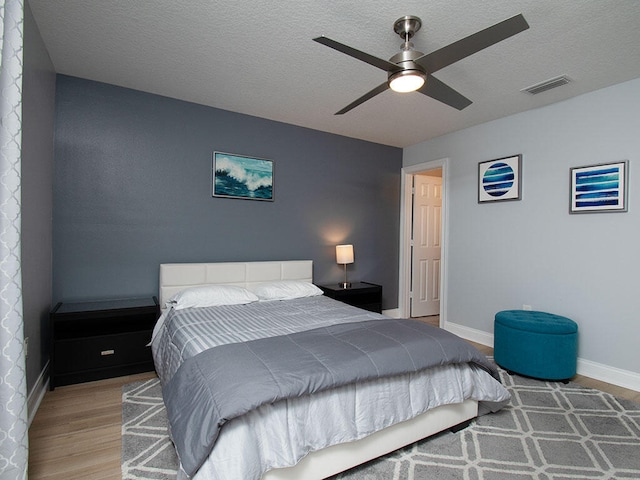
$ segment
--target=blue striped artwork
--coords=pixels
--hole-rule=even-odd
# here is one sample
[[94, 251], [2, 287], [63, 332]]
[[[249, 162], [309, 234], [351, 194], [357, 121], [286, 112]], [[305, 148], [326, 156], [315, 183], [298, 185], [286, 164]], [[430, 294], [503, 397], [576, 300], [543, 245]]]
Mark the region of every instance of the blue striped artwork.
[[500, 197], [506, 194], [514, 186], [515, 175], [513, 169], [505, 163], [497, 162], [488, 167], [488, 168], [483, 176], [482, 183], [484, 191], [493, 197]]
[[520, 183], [521, 155], [517, 155], [479, 163], [478, 180], [478, 203], [505, 200], [521, 200]]
[[626, 162], [575, 168], [571, 169], [572, 175], [572, 197], [571, 212], [619, 210], [626, 211], [625, 199], [626, 173]]

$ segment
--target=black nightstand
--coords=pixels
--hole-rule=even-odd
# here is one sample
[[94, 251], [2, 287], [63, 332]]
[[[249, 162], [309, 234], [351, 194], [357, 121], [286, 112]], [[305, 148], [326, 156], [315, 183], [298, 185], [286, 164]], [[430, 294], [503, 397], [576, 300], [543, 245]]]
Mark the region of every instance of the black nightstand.
[[323, 291], [326, 296], [363, 309], [379, 313], [382, 311], [382, 286], [366, 282], [352, 282], [348, 288], [342, 288], [339, 284], [325, 285], [317, 285]]
[[51, 364], [50, 389], [60, 386], [155, 370], [150, 347], [145, 346], [150, 342], [153, 327], [160, 314], [157, 297], [147, 297], [104, 301], [73, 303], [58, 303], [50, 314], [51, 330]]

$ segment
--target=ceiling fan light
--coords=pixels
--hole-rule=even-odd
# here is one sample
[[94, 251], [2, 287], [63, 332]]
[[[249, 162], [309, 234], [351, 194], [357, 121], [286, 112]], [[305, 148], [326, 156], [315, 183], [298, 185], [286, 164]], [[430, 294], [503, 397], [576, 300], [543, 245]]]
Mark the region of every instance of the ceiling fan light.
[[415, 91], [421, 88], [424, 84], [426, 80], [426, 75], [416, 70], [403, 70], [392, 75], [389, 79], [389, 87], [396, 92], [403, 93]]

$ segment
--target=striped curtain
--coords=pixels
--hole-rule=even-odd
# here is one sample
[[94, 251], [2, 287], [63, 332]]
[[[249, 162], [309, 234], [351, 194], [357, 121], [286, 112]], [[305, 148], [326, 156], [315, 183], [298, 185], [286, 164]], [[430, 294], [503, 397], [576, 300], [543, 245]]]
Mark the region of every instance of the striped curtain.
[[27, 478], [28, 453], [28, 423], [22, 298], [21, 257], [21, 112], [23, 36], [23, 0], [0, 0], [0, 246], [0, 480], [21, 480]]

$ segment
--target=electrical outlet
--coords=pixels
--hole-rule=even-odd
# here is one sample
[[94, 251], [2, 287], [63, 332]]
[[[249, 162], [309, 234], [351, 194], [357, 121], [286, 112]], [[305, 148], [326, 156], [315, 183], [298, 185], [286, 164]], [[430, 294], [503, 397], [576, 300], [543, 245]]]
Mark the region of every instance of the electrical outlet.
[[530, 311], [532, 310], [532, 306], [531, 305], [523, 304], [522, 307], [523, 310]]

